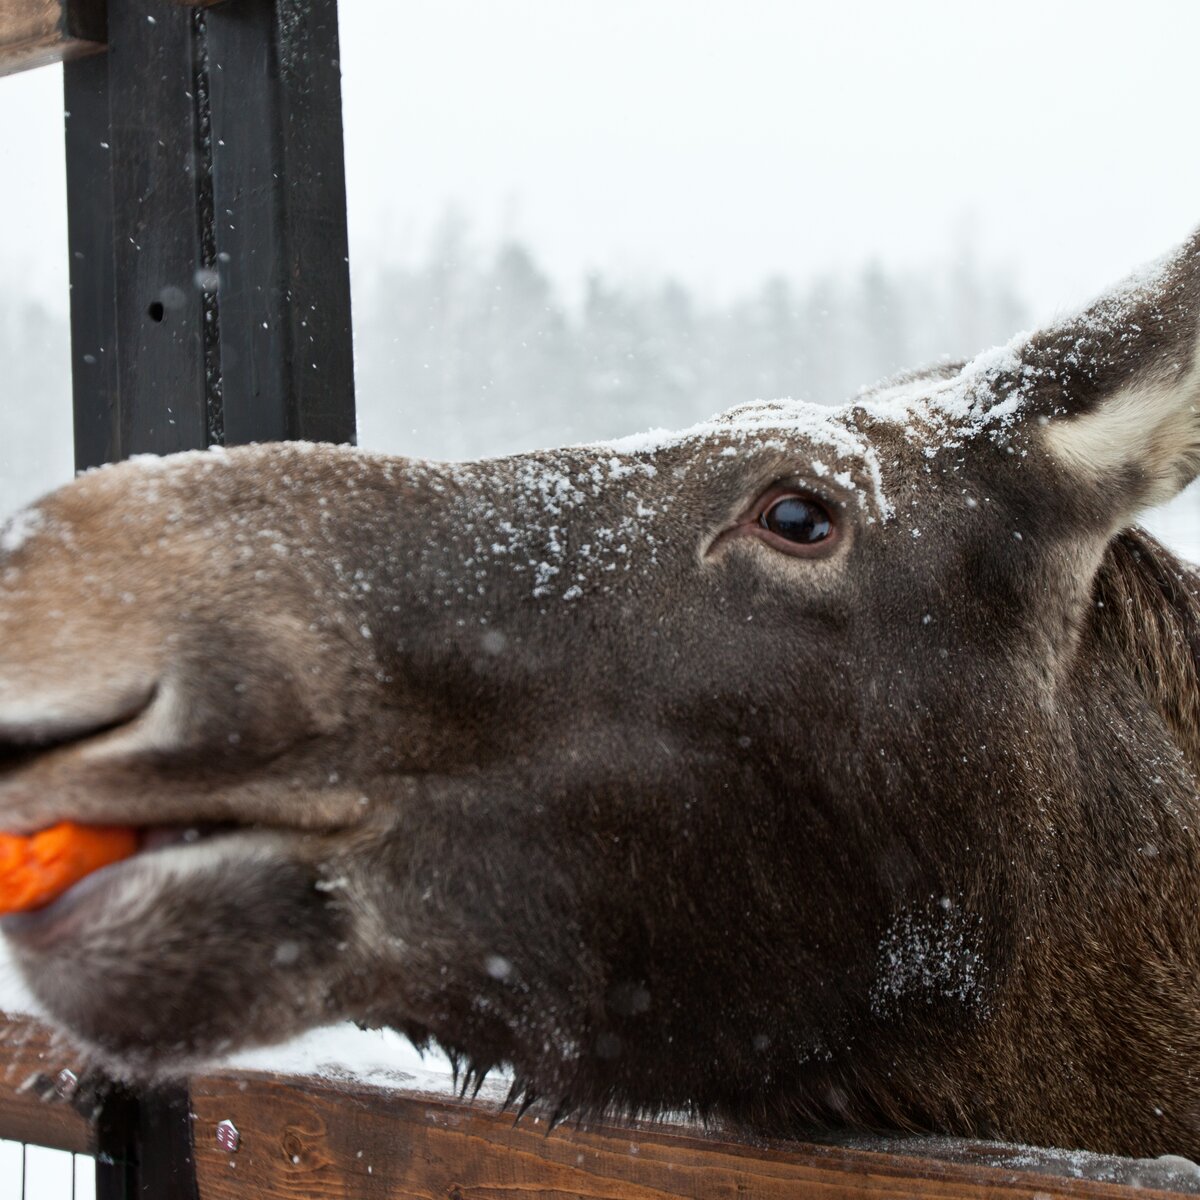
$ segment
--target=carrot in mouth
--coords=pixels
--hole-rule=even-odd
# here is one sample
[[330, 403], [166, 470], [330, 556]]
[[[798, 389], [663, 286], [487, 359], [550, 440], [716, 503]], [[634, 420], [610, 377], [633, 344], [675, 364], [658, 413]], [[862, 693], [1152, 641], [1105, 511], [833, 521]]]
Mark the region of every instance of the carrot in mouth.
[[32, 910], [52, 902], [77, 882], [102, 867], [132, 856], [138, 848], [137, 830], [131, 828], [86, 826], [70, 822], [64, 822], [30, 836], [0, 834], [0, 915]]

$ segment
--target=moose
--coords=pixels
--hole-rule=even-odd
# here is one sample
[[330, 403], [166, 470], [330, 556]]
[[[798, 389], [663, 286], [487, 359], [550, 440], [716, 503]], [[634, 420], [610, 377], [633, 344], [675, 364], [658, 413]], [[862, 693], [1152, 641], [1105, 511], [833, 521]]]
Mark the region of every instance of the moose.
[[62, 821], [137, 827], [140, 849], [37, 910], [4, 918], [3, 934], [46, 1013], [101, 1062], [133, 1078], [160, 1078], [236, 1049], [346, 1018], [447, 1048], [476, 1080], [500, 1065], [553, 1113], [696, 1111], [779, 1134], [817, 1127], [959, 1134], [1139, 1155], [1200, 1153], [1200, 575], [1133, 524], [1200, 474], [1200, 235], [1075, 315], [975, 358], [889, 380], [836, 409], [789, 401], [749, 403], [690, 430], [462, 464], [414, 461], [335, 446], [281, 443], [136, 460], [88, 473], [13, 518], [0, 535], [0, 829], [26, 835]]

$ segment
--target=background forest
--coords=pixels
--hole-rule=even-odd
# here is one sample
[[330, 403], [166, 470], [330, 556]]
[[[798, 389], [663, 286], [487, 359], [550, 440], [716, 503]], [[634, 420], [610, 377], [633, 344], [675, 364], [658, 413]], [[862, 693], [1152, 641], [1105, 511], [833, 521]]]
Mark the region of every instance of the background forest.
[[[689, 424], [744, 400], [790, 396], [834, 404], [887, 374], [944, 356], [967, 356], [1008, 337], [1026, 322], [1025, 306], [1001, 272], [981, 266], [969, 249], [920, 273], [895, 274], [872, 262], [855, 271], [800, 280], [775, 275], [747, 294], [716, 302], [672, 278], [633, 279], [593, 272], [571, 294], [552, 283], [533, 246], [519, 239], [480, 245], [462, 219], [445, 215], [424, 250], [407, 265], [356, 263], [354, 313], [360, 443], [374, 449], [437, 458], [469, 458]], [[28, 296], [0, 292], [0, 345], [5, 403], [0, 404], [0, 514], [71, 475], [69, 341], [66, 319]]]

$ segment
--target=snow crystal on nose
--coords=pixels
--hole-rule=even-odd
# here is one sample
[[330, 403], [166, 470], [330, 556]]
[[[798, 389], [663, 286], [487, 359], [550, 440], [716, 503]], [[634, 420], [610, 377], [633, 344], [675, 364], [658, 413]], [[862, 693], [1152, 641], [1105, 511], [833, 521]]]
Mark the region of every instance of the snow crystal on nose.
[[0, 530], [0, 552], [8, 554], [15, 553], [35, 534], [44, 526], [45, 520], [43, 513], [35, 507], [30, 507], [17, 512], [11, 517]]
[[[469, 588], [464, 585], [458, 593], [469, 600], [487, 593], [491, 570], [496, 565], [528, 578], [532, 596], [540, 600], [556, 596], [567, 603], [581, 598], [592, 587], [605, 588], [614, 575], [632, 570], [636, 559], [649, 567], [656, 563], [657, 543], [650, 519], [658, 515], [656, 504], [647, 503], [630, 485], [655, 479], [657, 467], [644, 459], [608, 453], [592, 459], [576, 451], [548, 453], [513, 461], [509, 479], [467, 463], [441, 468], [440, 480], [432, 475], [428, 482], [435, 491], [447, 483], [453, 484], [455, 513], [460, 528], [473, 538], [473, 547], [463, 564], [472, 574]], [[497, 483], [505, 485], [502, 498], [496, 492]]]

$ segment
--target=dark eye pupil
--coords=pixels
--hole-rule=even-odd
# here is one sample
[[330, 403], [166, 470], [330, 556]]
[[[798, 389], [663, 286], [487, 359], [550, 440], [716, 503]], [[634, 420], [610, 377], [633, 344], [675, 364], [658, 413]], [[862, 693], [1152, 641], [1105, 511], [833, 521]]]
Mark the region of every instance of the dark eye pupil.
[[797, 496], [789, 496], [778, 500], [760, 516], [760, 523], [764, 528], [789, 541], [802, 544], [809, 544], [822, 541], [830, 535], [832, 528], [831, 517], [820, 505]]

